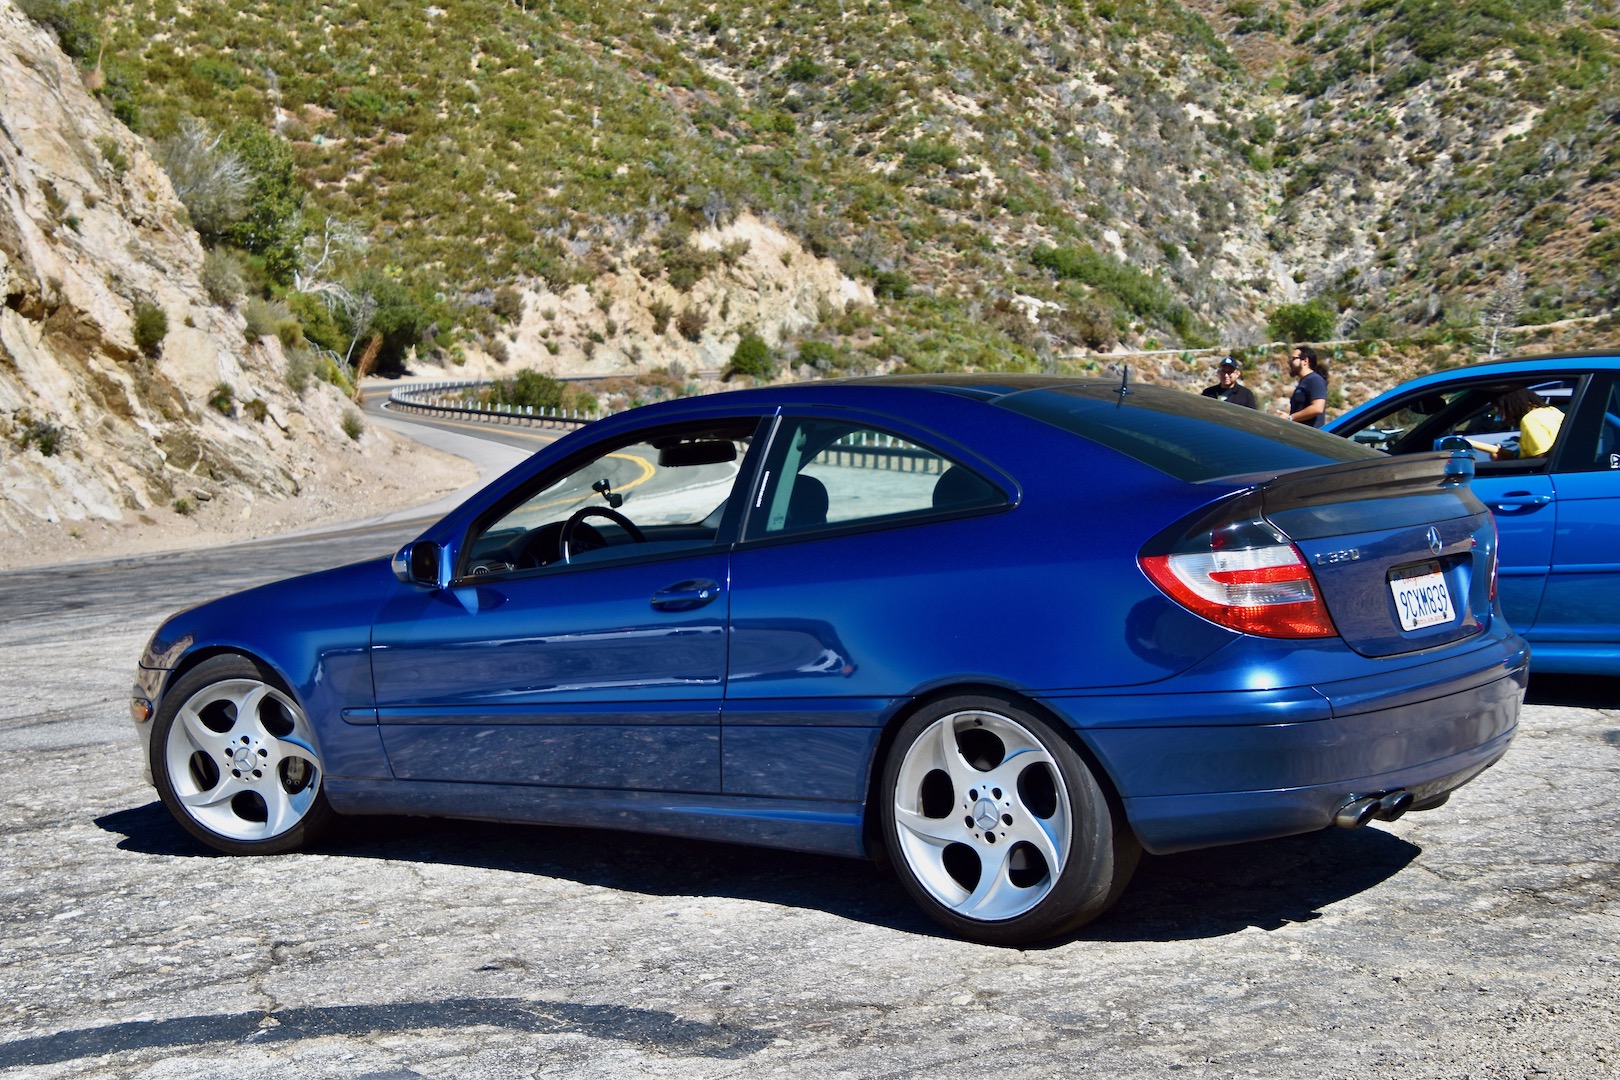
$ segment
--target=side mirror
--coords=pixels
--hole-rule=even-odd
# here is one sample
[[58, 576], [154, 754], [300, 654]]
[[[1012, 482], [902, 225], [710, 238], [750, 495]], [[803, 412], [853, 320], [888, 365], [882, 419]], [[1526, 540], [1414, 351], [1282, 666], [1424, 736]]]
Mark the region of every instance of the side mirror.
[[430, 541], [416, 541], [400, 549], [392, 558], [392, 568], [395, 575], [401, 582], [432, 588], [443, 588], [449, 581], [448, 549]]

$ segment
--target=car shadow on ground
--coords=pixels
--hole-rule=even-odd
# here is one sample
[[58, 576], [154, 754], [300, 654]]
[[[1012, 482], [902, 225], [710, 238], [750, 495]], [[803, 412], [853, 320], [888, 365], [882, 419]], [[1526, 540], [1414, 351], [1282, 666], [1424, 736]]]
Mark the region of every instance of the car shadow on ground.
[[[911, 901], [888, 870], [867, 861], [611, 831], [397, 817], [347, 817], [317, 851], [334, 856], [466, 866], [544, 876], [651, 896], [718, 896], [815, 910], [912, 934], [946, 937]], [[1270, 930], [1319, 918], [1321, 908], [1368, 890], [1398, 873], [1419, 855], [1417, 846], [1374, 827], [1351, 831], [1339, 830], [1168, 856], [1145, 856], [1129, 888], [1112, 911], [1067, 940], [1166, 941], [1216, 937], [1254, 927]], [[97, 818], [99, 827], [121, 837], [118, 848], [157, 857], [216, 857], [177, 825], [158, 802]]]
[[1620, 709], [1620, 678], [1599, 676], [1551, 674], [1538, 674], [1531, 677], [1526, 696], [1526, 704], [1593, 709]]

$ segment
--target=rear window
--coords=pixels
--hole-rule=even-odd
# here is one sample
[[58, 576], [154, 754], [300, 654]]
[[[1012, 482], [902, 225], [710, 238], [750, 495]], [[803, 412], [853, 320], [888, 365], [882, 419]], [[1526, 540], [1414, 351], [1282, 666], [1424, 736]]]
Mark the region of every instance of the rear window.
[[1089, 383], [1019, 392], [998, 398], [997, 405], [1085, 437], [1186, 482], [1197, 482], [1230, 475], [1287, 470], [1382, 457], [1379, 452], [1308, 427], [1192, 393], [1149, 385], [1133, 386], [1122, 396], [1116, 383]]

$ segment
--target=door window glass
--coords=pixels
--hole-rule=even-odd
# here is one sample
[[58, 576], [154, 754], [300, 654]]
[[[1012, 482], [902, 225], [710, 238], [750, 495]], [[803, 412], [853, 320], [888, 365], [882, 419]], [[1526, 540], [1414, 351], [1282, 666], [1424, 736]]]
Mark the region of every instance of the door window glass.
[[1481, 465], [1519, 462], [1513, 468], [1530, 469], [1544, 467], [1558, 443], [1577, 385], [1577, 379], [1538, 377], [1515, 380], [1495, 380], [1404, 401], [1351, 435], [1352, 439], [1398, 453], [1470, 448]]
[[1609, 470], [1620, 471], [1620, 379], [1612, 384], [1606, 397], [1603, 412], [1600, 418], [1595, 452], [1591, 458], [1591, 468], [1605, 471]]
[[605, 562], [707, 547], [723, 541], [727, 520], [726, 511], [754, 436], [755, 420], [668, 429], [650, 438], [610, 446], [561, 474], [540, 478], [539, 487], [472, 533], [464, 574], [470, 576]]
[[876, 427], [833, 421], [802, 421], [789, 424], [782, 434], [771, 475], [782, 478], [765, 492], [750, 524], [753, 536], [783, 534], [869, 521], [999, 505], [1007, 501], [1003, 492], [973, 471], [933, 449]]

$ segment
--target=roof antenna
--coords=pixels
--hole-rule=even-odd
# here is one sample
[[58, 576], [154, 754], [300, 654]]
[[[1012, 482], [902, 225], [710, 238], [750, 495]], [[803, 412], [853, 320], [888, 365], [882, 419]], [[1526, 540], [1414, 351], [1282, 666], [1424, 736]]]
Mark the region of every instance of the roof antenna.
[[1121, 372], [1121, 383], [1116, 392], [1122, 400], [1133, 392], [1129, 386], [1129, 368], [1127, 363], [1122, 362], [1120, 370]]

